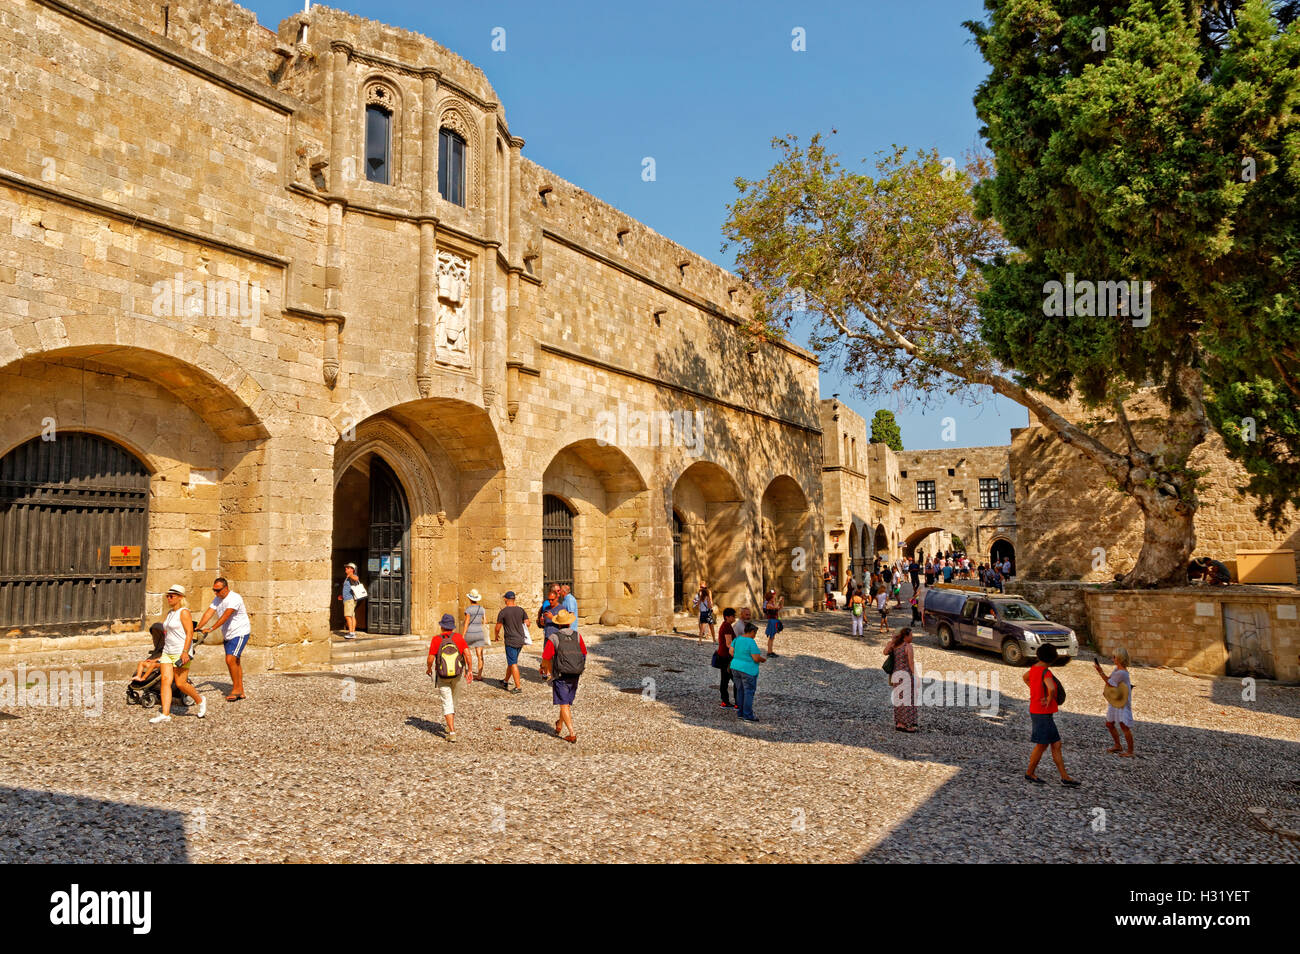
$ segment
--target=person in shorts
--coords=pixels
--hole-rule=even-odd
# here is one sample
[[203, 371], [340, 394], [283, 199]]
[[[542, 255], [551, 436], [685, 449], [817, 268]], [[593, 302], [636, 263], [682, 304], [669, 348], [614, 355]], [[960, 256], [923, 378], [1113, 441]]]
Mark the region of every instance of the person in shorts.
[[882, 587], [876, 595], [876, 606], [880, 619], [880, 633], [888, 633], [888, 611], [887, 606], [889, 594], [887, 589]]
[[[520, 669], [518, 664], [520, 653], [529, 640], [528, 633], [529, 620], [526, 612], [516, 604], [516, 592], [507, 590], [503, 598], [506, 605], [499, 611], [494, 628], [494, 638], [500, 637], [504, 630], [504, 644], [507, 666], [506, 674], [502, 681], [502, 688], [513, 694], [522, 694]], [[512, 678], [514, 682], [513, 688], [509, 685]]]
[[353, 586], [360, 583], [356, 564], [349, 562], [344, 567], [345, 576], [339, 598], [343, 603], [343, 612], [346, 628], [344, 638], [351, 640], [356, 638], [356, 612], [358, 600], [354, 596]]
[[584, 661], [587, 654], [585, 643], [573, 628], [576, 618], [571, 612], [562, 609], [554, 616], [558, 628], [547, 635], [541, 667], [542, 675], [552, 676], [553, 705], [560, 707], [560, 714], [555, 725], [556, 734], [571, 743], [576, 743], [577, 739], [572, 716], [572, 707], [575, 701], [580, 676], [580, 672], [565, 672], [560, 668], [558, 651], [559, 641], [575, 639]]
[[1025, 776], [1030, 782], [1042, 784], [1044, 780], [1037, 778], [1036, 771], [1042, 755], [1050, 749], [1052, 757], [1059, 771], [1062, 785], [1076, 787], [1082, 783], [1069, 776], [1063, 760], [1061, 737], [1054, 721], [1054, 715], [1058, 710], [1059, 687], [1048, 667], [1058, 661], [1058, 655], [1054, 646], [1045, 643], [1037, 650], [1037, 660], [1022, 677], [1029, 689], [1030, 714], [1032, 726], [1030, 740], [1034, 746]]
[[175, 585], [170, 588], [164, 596], [169, 612], [163, 623], [164, 638], [159, 660], [161, 672], [161, 713], [148, 721], [153, 724], [171, 722], [170, 711], [174, 684], [176, 689], [193, 700], [198, 706], [196, 714], [198, 718], [204, 718], [206, 711], [206, 700], [188, 683], [186, 669], [191, 659], [194, 628], [190, 612], [184, 605], [186, 592], [183, 586]]
[[[426, 674], [435, 678], [435, 686], [439, 694], [446, 726], [446, 736], [449, 742], [457, 742], [455, 726], [455, 705], [462, 683], [470, 683], [473, 679], [470, 652], [466, 641], [455, 629], [455, 619], [449, 612], [440, 618], [440, 633], [431, 640], [426, 667]], [[450, 678], [434, 675], [435, 660], [445, 641], [454, 645], [460, 657], [463, 677], [457, 676]]]
[[768, 591], [767, 597], [764, 604], [764, 611], [766, 618], [765, 634], [767, 638], [767, 658], [779, 657], [774, 651], [774, 638], [785, 628], [780, 620], [780, 614], [784, 605], [783, 598], [777, 596], [777, 591], [773, 589]]
[[[225, 698], [228, 703], [245, 699], [242, 677], [241, 657], [251, 635], [251, 627], [247, 611], [242, 596], [230, 589], [227, 579], [219, 577], [213, 583], [214, 599], [201, 618], [197, 629], [204, 633], [209, 633], [218, 627], [222, 628], [226, 662], [232, 681], [232, 690]], [[215, 620], [208, 626], [209, 619]]]

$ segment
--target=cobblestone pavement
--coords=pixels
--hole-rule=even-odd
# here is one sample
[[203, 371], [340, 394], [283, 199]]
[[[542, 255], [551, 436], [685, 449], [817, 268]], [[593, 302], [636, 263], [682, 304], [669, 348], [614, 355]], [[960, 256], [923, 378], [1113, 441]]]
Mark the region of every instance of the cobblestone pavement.
[[[968, 707], [923, 708], [918, 735], [893, 730], [878, 635], [852, 640], [846, 613], [820, 613], [789, 623], [759, 681], [754, 725], [719, 707], [710, 644], [683, 635], [595, 639], [575, 710], [580, 740], [574, 746], [554, 737], [550, 693], [536, 674], [536, 655], [527, 656], [525, 694], [509, 695], [494, 680], [469, 686], [460, 699], [457, 744], [442, 738], [440, 709], [420, 659], [344, 673], [266, 675], [248, 680], [248, 700], [228, 705], [222, 680], [199, 681], [211, 702], [206, 720], [181, 715], [165, 726], [148, 725], [149, 712], [125, 705], [121, 684], [107, 685], [102, 718], [67, 709], [13, 709], [0, 718], [0, 861], [875, 861], [1298, 862], [1300, 842], [1268, 829], [1296, 822], [1300, 791], [1300, 689], [1263, 685], [1255, 702], [1241, 702], [1241, 683], [1135, 668], [1138, 759], [1109, 756], [1098, 680], [1086, 661], [1059, 670], [1070, 695], [1060, 723], [1068, 769], [1085, 784], [1074, 791], [1060, 786], [1048, 759], [1039, 770], [1049, 784], [1034, 787], [1022, 778], [1030, 748], [1026, 690], [1020, 672], [989, 653], [940, 650], [931, 636], [917, 640], [917, 661], [945, 683], [997, 675], [1001, 698], [995, 715]], [[501, 676], [505, 662], [499, 648], [489, 658], [488, 675]]]

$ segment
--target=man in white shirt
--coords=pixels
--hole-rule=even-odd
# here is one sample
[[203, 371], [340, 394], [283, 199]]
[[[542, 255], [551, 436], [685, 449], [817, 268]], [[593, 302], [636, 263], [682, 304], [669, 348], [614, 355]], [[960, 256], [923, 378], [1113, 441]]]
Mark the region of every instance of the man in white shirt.
[[[232, 702], [241, 700], [245, 698], [242, 680], [241, 656], [251, 635], [251, 626], [244, 602], [238, 594], [231, 590], [225, 578], [216, 578], [213, 587], [215, 598], [205, 611], [197, 627], [200, 632], [207, 633], [220, 626], [223, 634], [226, 663], [232, 679], [232, 690], [225, 700]], [[210, 618], [215, 620], [208, 626]]]

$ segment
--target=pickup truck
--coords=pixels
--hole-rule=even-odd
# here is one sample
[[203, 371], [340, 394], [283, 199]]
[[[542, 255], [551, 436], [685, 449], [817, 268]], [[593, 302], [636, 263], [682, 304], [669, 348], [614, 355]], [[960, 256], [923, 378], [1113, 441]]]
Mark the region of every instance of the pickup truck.
[[1031, 604], [1019, 597], [995, 594], [940, 585], [925, 589], [922, 600], [922, 617], [924, 630], [936, 635], [943, 649], [966, 645], [999, 651], [1009, 665], [1021, 665], [1035, 657], [1039, 646], [1045, 643], [1053, 645], [1063, 659], [1074, 658], [1079, 652], [1078, 636], [1070, 627], [1049, 621]]

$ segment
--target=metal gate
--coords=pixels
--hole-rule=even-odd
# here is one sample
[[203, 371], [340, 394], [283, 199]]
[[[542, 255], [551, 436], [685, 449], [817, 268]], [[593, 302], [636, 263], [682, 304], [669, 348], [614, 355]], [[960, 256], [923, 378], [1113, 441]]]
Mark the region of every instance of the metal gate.
[[409, 511], [404, 493], [396, 476], [381, 458], [374, 456], [371, 463], [370, 478], [370, 519], [367, 564], [367, 634], [401, 635], [409, 632]]
[[684, 589], [682, 559], [682, 522], [679, 513], [675, 509], [672, 513], [673, 576], [674, 585], [673, 598], [673, 613], [683, 610], [684, 598]]
[[1272, 679], [1276, 677], [1269, 630], [1269, 618], [1267, 606], [1258, 605], [1224, 604], [1222, 608], [1225, 645], [1227, 652], [1226, 674], [1230, 676], [1252, 676]]
[[545, 495], [543, 502], [543, 579], [544, 589], [548, 589], [552, 583], [573, 586], [573, 513], [562, 499], [553, 495]]
[[149, 474], [140, 460], [117, 444], [94, 434], [60, 432], [53, 441], [35, 437], [0, 459], [0, 628], [56, 633], [107, 625], [119, 621], [143, 621], [145, 598], [144, 585], [147, 557]]

